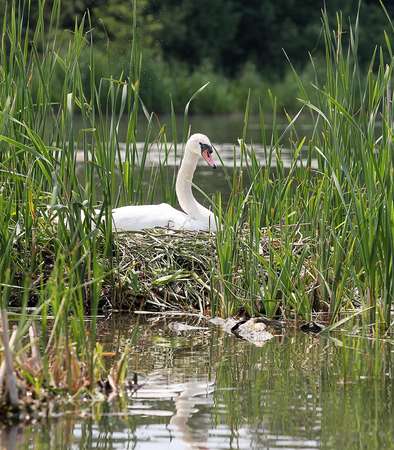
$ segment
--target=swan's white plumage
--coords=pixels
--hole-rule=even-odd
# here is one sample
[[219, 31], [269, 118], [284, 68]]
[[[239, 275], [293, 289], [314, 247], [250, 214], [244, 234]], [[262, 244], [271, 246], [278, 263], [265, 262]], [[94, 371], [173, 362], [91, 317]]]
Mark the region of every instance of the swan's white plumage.
[[201, 157], [201, 150], [200, 143], [204, 144], [211, 145], [208, 137], [202, 134], [194, 134], [188, 140], [185, 147], [185, 151], [181, 166], [177, 177], [176, 190], [178, 200], [181, 207], [185, 212], [179, 211], [168, 204], [127, 206], [114, 209], [112, 213], [113, 227], [115, 232], [134, 231], [138, 231], [151, 228], [159, 227], [179, 230], [204, 231], [216, 231], [216, 222], [213, 213], [197, 202], [192, 193], [192, 180], [198, 161]]
[[194, 231], [203, 230], [209, 230], [208, 223], [206, 226], [199, 221], [192, 218], [186, 214], [177, 210], [168, 204], [163, 203], [156, 205], [141, 205], [121, 207], [113, 210], [112, 214], [114, 231], [118, 232], [129, 231], [138, 231], [151, 228], [159, 227], [180, 230], [190, 230]]

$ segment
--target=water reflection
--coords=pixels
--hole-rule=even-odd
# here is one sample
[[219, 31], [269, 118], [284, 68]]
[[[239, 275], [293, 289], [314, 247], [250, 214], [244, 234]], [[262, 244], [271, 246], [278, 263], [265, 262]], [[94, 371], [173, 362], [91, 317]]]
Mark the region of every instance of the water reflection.
[[[217, 142], [237, 142], [237, 139], [243, 136], [244, 128], [244, 114], [201, 115], [197, 114], [189, 117], [189, 121], [192, 133], [201, 132], [211, 137]], [[245, 137], [248, 142], [260, 143], [262, 139], [262, 124], [259, 116], [251, 114], [248, 119], [248, 124]], [[307, 136], [311, 135], [316, 124], [312, 123], [308, 114], [301, 114], [293, 126], [301, 136], [305, 135]], [[265, 133], [269, 136], [272, 131], [272, 123], [275, 121], [278, 132], [282, 133], [290, 123], [284, 115], [279, 116], [274, 120], [272, 116], [266, 114], [264, 127]], [[161, 127], [166, 124], [168, 135], [171, 136], [173, 131], [170, 126], [172, 119], [169, 115], [163, 114], [157, 117], [150, 125], [153, 126], [152, 135], [157, 135]], [[147, 133], [147, 122], [142, 116], [137, 131], [137, 139], [144, 140]], [[184, 125], [184, 117], [183, 114], [176, 116], [176, 128], [178, 136], [181, 136]], [[119, 138], [124, 140], [127, 135], [127, 121], [123, 120], [120, 124], [119, 131]]]
[[[1, 446], [7, 449], [135, 449], [311, 449], [316, 448], [339, 449], [393, 449], [394, 431], [394, 416], [393, 351], [390, 343], [376, 342], [361, 338], [339, 337], [340, 347], [331, 340], [290, 332], [285, 336], [269, 341], [262, 349], [213, 329], [175, 336], [164, 321], [144, 323], [139, 341], [131, 357], [131, 373], [138, 371], [141, 387], [133, 396], [109, 403], [96, 404], [83, 411], [80, 416], [74, 411], [67, 411], [46, 422], [1, 431]], [[107, 348], [119, 347], [130, 335], [133, 324], [115, 317], [111, 323], [103, 323], [100, 332]]]

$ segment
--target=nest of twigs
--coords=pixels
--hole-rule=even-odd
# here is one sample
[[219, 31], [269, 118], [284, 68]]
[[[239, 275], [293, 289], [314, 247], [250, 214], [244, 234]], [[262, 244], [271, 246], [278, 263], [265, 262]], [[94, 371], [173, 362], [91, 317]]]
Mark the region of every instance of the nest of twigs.
[[107, 280], [104, 292], [111, 292], [110, 303], [117, 308], [121, 309], [139, 306], [151, 309], [189, 309], [206, 305], [210, 294], [210, 274], [212, 263], [216, 257], [216, 249], [215, 236], [205, 232], [192, 232], [155, 229], [142, 232], [125, 233], [119, 234], [114, 238], [115, 256], [113, 263], [115, 275], [112, 280]]
[[[194, 232], [159, 229], [113, 234], [111, 257], [104, 254], [103, 235], [97, 234], [97, 253], [106, 273], [102, 286], [100, 308], [107, 306], [116, 310], [195, 310], [208, 315], [212, 312], [213, 301], [224, 310], [229, 301], [239, 305], [239, 309], [251, 310], [264, 313], [267, 303], [289, 306], [292, 310], [291, 298], [306, 294], [314, 310], [322, 310], [319, 298], [319, 273], [315, 265], [316, 248], [311, 238], [304, 238], [298, 226], [283, 226], [265, 228], [252, 232], [245, 226], [236, 230], [227, 229], [217, 235], [206, 232]], [[32, 284], [29, 301], [30, 306], [35, 305], [39, 296], [39, 290], [51, 278], [57, 254], [56, 236], [53, 230], [38, 229], [34, 248], [24, 247], [20, 241], [15, 243], [16, 266], [15, 283], [24, 284], [23, 262], [34, 254], [37, 265], [31, 276]], [[73, 268], [69, 260], [59, 269], [65, 272], [63, 280], [66, 286]], [[20, 291], [14, 291], [9, 302], [17, 307], [21, 300]], [[86, 307], [89, 308], [89, 279], [86, 279]], [[88, 276], [90, 272], [85, 270], [84, 276]], [[238, 308], [231, 308], [233, 313]]]
[[[205, 232], [192, 232], [155, 229], [142, 232], [124, 233], [115, 236], [114, 243], [113, 277], [105, 282], [104, 292], [113, 307], [120, 309], [137, 309], [142, 308], [164, 310], [175, 309], [198, 310], [204, 313], [210, 313], [210, 302], [213, 296], [219, 297], [224, 295], [223, 288], [225, 283], [233, 296], [239, 300], [240, 307], [248, 302], [253, 302], [255, 309], [262, 305], [262, 291], [254, 294], [256, 298], [252, 298], [246, 282], [245, 272], [251, 253], [249, 235], [249, 230], [243, 229], [237, 233], [237, 257], [233, 257], [231, 273], [223, 274], [216, 246], [218, 241], [215, 235]], [[296, 276], [311, 297], [312, 303], [317, 284], [316, 272], [313, 268], [311, 250], [305, 257], [305, 249], [313, 247], [311, 241], [302, 237], [301, 233], [294, 233], [295, 238], [290, 244], [281, 242], [279, 229], [261, 229], [260, 243], [256, 251], [255, 266], [256, 284], [261, 286], [267, 283], [268, 279], [281, 270], [281, 254], [290, 251], [294, 257], [300, 259]]]

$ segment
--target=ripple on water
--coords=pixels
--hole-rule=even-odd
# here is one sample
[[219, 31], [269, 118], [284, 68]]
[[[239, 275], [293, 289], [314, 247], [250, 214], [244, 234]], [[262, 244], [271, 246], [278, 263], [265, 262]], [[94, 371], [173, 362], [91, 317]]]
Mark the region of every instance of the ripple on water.
[[[130, 357], [131, 374], [137, 371], [140, 388], [131, 398], [95, 407], [86, 414], [90, 417], [80, 418], [75, 414], [65, 414], [62, 418], [20, 429], [2, 430], [1, 441], [4, 448], [31, 449], [35, 448], [78, 449], [108, 448], [159, 449], [312, 449], [322, 447], [329, 449], [361, 449], [378, 450], [392, 447], [394, 439], [394, 419], [393, 402], [389, 401], [393, 386], [393, 377], [385, 375], [394, 362], [392, 348], [353, 338], [342, 347], [338, 347], [329, 340], [293, 333], [273, 339], [260, 348], [223, 333], [213, 326], [209, 333], [185, 335], [181, 337], [162, 331], [167, 328], [160, 323], [144, 327], [143, 339], [137, 344]], [[113, 342], [120, 342], [129, 338], [133, 323], [127, 323], [121, 328], [115, 319], [112, 329], [107, 330], [108, 341], [103, 344], [110, 350]], [[369, 407], [372, 399], [379, 408]]]

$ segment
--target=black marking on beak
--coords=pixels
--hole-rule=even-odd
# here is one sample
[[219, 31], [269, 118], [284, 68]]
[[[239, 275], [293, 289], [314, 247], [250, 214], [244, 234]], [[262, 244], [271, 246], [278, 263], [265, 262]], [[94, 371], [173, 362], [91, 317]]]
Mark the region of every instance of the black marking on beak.
[[202, 143], [200, 143], [201, 150], [201, 154], [204, 151], [208, 151], [209, 154], [212, 154], [213, 152], [212, 147], [210, 145]]
[[201, 155], [208, 164], [210, 166], [215, 169], [217, 167], [214, 161], [211, 156], [213, 152], [212, 146], [208, 144], [200, 143], [201, 153]]

